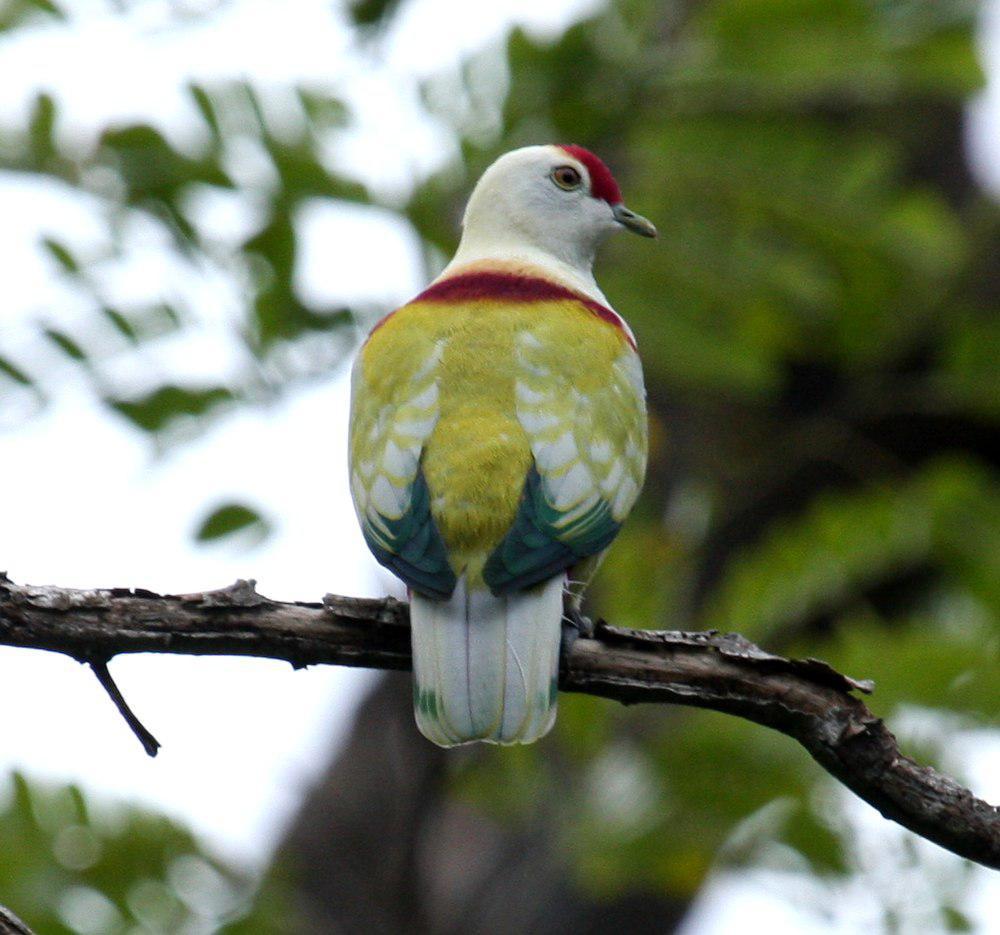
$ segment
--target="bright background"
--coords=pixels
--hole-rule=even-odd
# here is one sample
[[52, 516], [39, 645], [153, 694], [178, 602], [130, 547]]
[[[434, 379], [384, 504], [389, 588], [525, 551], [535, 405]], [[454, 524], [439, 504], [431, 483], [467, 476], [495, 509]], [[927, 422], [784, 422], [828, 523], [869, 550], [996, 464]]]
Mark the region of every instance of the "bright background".
[[[151, 454], [146, 437], [113, 420], [66, 367], [44, 415], [0, 436], [0, 460], [7, 489], [17, 492], [5, 514], [0, 545], [14, 580], [79, 587], [136, 585], [171, 594], [221, 586], [239, 577], [256, 577], [259, 591], [277, 599], [317, 599], [326, 592], [378, 596], [394, 585], [370, 558], [356, 525], [346, 480], [347, 374], [260, 411], [240, 413], [205, 437], [173, 452]], [[108, 123], [149, 120], [183, 147], [192, 119], [187, 83], [242, 76], [276, 92], [302, 81], [316, 82], [350, 102], [364, 118], [342, 149], [346, 170], [379, 189], [405, 193], [417, 173], [439, 168], [454, 152], [454, 143], [415, 106], [418, 79], [456, 66], [463, 56], [497, 42], [513, 22], [550, 32], [588, 9], [585, 4], [505, 4], [487, 8], [448, 2], [415, 5], [378, 58], [350, 48], [349, 25], [325, 3], [305, 1], [293, 8], [269, 2], [235, 2], [187, 27], [168, 4], [143, 3], [124, 16], [100, 3], [79, 3], [71, 23], [28, 31], [0, 43], [0, 125], [24, 120], [36, 92], [48, 89], [62, 102], [71, 124], [63, 132], [95, 137]], [[351, 715], [366, 674], [333, 667], [294, 673], [285, 665], [259, 660], [122, 657], [111, 668], [126, 697], [165, 747], [154, 761], [144, 758], [89, 672], [63, 658], [2, 648], [1, 709], [32, 711], [7, 723], [0, 764], [146, 801], [186, 820], [235, 857], [260, 861]], [[55, 183], [0, 179], [4, 219], [0, 235], [7, 274], [2, 339], [5, 350], [37, 343], [36, 320], [71, 325], [80, 315], [74, 296], [60, 289], [37, 242], [53, 231], [81, 248], [102, 236], [92, 206]], [[301, 219], [306, 253], [297, 272], [306, 295], [401, 304], [423, 286], [415, 242], [402, 225], [371, 211], [318, 205]], [[201, 327], [151, 348], [130, 365], [140, 386], [150, 368], [197, 379], [226, 367], [238, 299], [225, 283], [195, 274], [137, 231], [128, 257], [109, 273], [111, 290], [132, 295], [166, 284], [197, 308]], [[231, 497], [265, 505], [277, 521], [273, 535], [257, 550], [196, 547], [191, 538], [197, 514]], [[254, 225], [238, 206], [208, 202], [199, 216], [205, 226], [235, 240]], [[446, 36], [436, 27], [442, 15], [450, 22]]]
[[[72, 331], [90, 310], [79, 290], [53, 274], [53, 260], [38, 244], [54, 232], [80, 256], [109, 249], [101, 207], [94, 198], [50, 178], [5, 172], [0, 173], [0, 247], [4, 279], [0, 355], [31, 361], [46, 374], [47, 407], [35, 414], [28, 400], [9, 396], [0, 410], [0, 468], [5, 494], [0, 536], [0, 563], [17, 582], [76, 586], [136, 586], [174, 593], [222, 586], [240, 577], [255, 577], [261, 592], [276, 599], [318, 599], [324, 592], [377, 595], [398, 587], [370, 559], [354, 523], [345, 474], [347, 366], [254, 408], [245, 407], [181, 443], [156, 444], [123, 419], [110, 418], [88, 375], [39, 335], [38, 322]], [[500, 128], [496, 92], [508, 83], [502, 41], [515, 23], [537, 37], [553, 38], [601, 5], [576, 2], [474, 4], [432, 0], [408, 3], [378, 42], [358, 42], [346, 13], [316, 0], [109, 4], [79, 0], [62, 4], [71, 17], [0, 34], [0, 129], [27, 123], [36, 93], [47, 91], [60, 103], [59, 137], [78, 148], [110, 126], [141, 120], [157, 127], [178, 150], [195, 156], [205, 141], [186, 87], [243, 77], [253, 84], [280, 125], [287, 88], [303, 83], [340, 98], [356, 117], [328, 154], [331, 168], [366, 185], [388, 208], [403, 204], [419, 182], [454, 164], [460, 152], [452, 127], [430, 114], [421, 97], [423, 81], [456, 74], [473, 55], [472, 86], [484, 89], [474, 132], [485, 138]], [[146, 758], [89, 672], [67, 658], [0, 648], [1, 773], [16, 768], [37, 779], [77, 782], [91, 794], [142, 802], [188, 824], [217, 852], [235, 863], [262, 868], [303, 796], [343, 737], [372, 675], [347, 669], [316, 668], [296, 673], [278, 662], [226, 658], [120, 657], [110, 667], [130, 704], [164, 746], [156, 760]], [[162, 378], [209, 382], [246, 364], [232, 335], [241, 315], [241, 295], [232, 278], [174, 252], [158, 227], [137, 216], [120, 233], [120, 254], [99, 268], [100, 288], [117, 304], [165, 294], [194, 312], [198, 323], [107, 364], [118, 392], [142, 393]], [[306, 302], [391, 307], [420, 290], [428, 271], [414, 231], [389, 209], [316, 200], [295, 215], [302, 248], [295, 264], [295, 287]], [[845, 908], [825, 926], [800, 911], [785, 885], [721, 872], [704, 892], [685, 932], [734, 932], [751, 913], [776, 932], [847, 932], [871, 921], [871, 878], [855, 878], [840, 894]], [[1000, 192], [1000, 4], [982, 14], [979, 36], [988, 83], [969, 106], [968, 149], [979, 178]], [[234, 249], [256, 229], [264, 215], [252, 200], [205, 187], [191, 195], [190, 218], [221, 249]], [[203, 545], [192, 541], [199, 518], [230, 499], [258, 508], [272, 529], [262, 543], [246, 534]], [[1000, 801], [1000, 749], [979, 739], [958, 757], [982, 797]], [[1000, 886], [981, 875], [970, 888], [964, 910], [980, 932], [1000, 932]], [[871, 838], [868, 871], [879, 861], [882, 822], [859, 808], [855, 817], [861, 841]], [[251, 147], [231, 168], [250, 183], [270, 170]]]

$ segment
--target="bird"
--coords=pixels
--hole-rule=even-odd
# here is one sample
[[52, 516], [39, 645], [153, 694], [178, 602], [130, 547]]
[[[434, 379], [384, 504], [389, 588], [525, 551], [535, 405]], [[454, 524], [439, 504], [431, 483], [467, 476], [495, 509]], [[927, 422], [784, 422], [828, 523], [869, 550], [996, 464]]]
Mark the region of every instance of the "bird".
[[480, 741], [507, 745], [537, 741], [551, 729], [556, 717], [559, 661], [564, 619], [578, 620], [583, 591], [640, 493], [647, 461], [647, 420], [643, 376], [634, 334], [600, 290], [591, 271], [598, 246], [616, 229], [655, 238], [654, 224], [624, 206], [619, 186], [605, 162], [576, 144], [527, 146], [505, 153], [486, 169], [467, 201], [457, 253], [424, 291], [377, 322], [360, 348], [352, 369], [348, 449], [351, 494], [364, 538], [375, 559], [404, 581], [409, 593], [416, 723], [425, 738], [445, 748]]

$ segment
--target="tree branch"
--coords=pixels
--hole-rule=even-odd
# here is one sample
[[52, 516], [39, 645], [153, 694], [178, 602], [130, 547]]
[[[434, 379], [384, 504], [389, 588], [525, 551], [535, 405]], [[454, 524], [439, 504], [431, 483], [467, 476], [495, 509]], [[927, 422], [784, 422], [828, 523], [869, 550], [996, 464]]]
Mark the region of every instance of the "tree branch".
[[17, 916], [4, 906], [0, 905], [0, 935], [33, 935], [32, 931]]
[[[893, 735], [852, 691], [871, 692], [871, 683], [851, 680], [816, 659], [792, 660], [768, 654], [737, 634], [629, 630], [601, 624], [591, 636], [577, 638], [567, 650], [560, 681], [561, 690], [598, 695], [627, 704], [642, 702], [675, 703], [724, 711], [779, 731], [798, 741], [824, 769], [891, 820], [963, 857], [1000, 870], [1000, 809], [981, 800], [953, 780], [902, 755]], [[18, 586], [0, 573], [0, 644], [61, 652], [89, 665], [126, 652], [246, 655], [286, 660], [296, 668], [317, 663], [405, 670], [411, 666], [407, 605], [391, 599], [374, 600], [327, 595], [321, 603], [271, 601], [256, 592], [253, 581], [240, 581], [222, 590], [180, 595], [160, 595], [140, 589], [79, 590], [53, 587]]]
[[89, 664], [97, 679], [106, 692], [129, 727], [142, 745], [148, 756], [155, 757], [161, 745], [148, 729], [144, 726], [131, 709], [111, 675], [106, 660], [91, 660]]

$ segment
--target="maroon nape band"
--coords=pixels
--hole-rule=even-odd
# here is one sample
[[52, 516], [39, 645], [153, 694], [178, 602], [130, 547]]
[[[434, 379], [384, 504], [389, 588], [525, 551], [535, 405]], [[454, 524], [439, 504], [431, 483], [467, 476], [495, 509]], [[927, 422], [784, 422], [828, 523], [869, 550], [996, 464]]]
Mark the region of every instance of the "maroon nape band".
[[417, 302], [426, 301], [457, 302], [488, 299], [496, 301], [521, 302], [571, 300], [578, 302], [599, 318], [611, 324], [620, 331], [628, 343], [635, 349], [635, 342], [624, 322], [616, 312], [586, 295], [546, 279], [529, 275], [492, 271], [477, 271], [454, 275], [432, 284], [412, 301]]
[[619, 186], [607, 165], [598, 157], [588, 150], [578, 145], [568, 144], [559, 147], [576, 159], [586, 167], [591, 181], [591, 195], [596, 198], [604, 200], [611, 206], [622, 203], [622, 195]]

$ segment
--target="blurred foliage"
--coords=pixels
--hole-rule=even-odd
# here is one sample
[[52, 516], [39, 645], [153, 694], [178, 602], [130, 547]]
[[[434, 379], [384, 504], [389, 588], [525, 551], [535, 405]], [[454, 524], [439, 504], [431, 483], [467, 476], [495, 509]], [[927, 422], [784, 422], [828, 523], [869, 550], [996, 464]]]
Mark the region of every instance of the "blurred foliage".
[[351, 18], [355, 25], [362, 28], [381, 25], [392, 18], [400, 5], [399, 0], [350, 0], [349, 9]]
[[[465, 146], [472, 176], [504, 149], [541, 139], [573, 140], [600, 152], [617, 170], [628, 204], [657, 222], [662, 238], [653, 250], [618, 237], [599, 264], [598, 280], [636, 330], [650, 393], [652, 450], [647, 490], [592, 590], [592, 609], [620, 625], [734, 629], [781, 651], [821, 656], [850, 673], [876, 679], [873, 709], [888, 717], [904, 705], [945, 713], [969, 730], [996, 727], [1000, 710], [1000, 488], [997, 483], [1000, 212], [971, 176], [962, 151], [962, 102], [983, 83], [972, 39], [974, 5], [812, 0], [767, 0], [673, 4], [624, 0], [548, 44], [516, 30], [509, 39], [503, 138], [487, 147]], [[647, 884], [691, 898], [713, 865], [767, 861], [766, 842], [788, 846], [819, 875], [854, 873], [850, 830], [818, 769], [786, 739], [718, 715], [694, 711], [625, 712], [585, 698], [564, 697], [554, 738], [525, 755], [485, 752], [456, 777], [458, 791], [507, 821], [531, 821], [541, 801], [561, 809], [560, 829], [582, 885], [610, 895]], [[435, 178], [415, 197], [408, 215], [423, 236], [443, 249]], [[918, 752], [933, 761], [943, 750], [940, 742]], [[937, 922], [945, 930], [955, 920], [943, 908]]]
[[0, 851], [4, 859], [0, 875], [0, 905], [17, 906], [17, 913], [35, 932], [47, 935], [108, 935], [119, 932], [206, 932], [224, 930], [235, 935], [284, 932], [288, 909], [275, 882], [266, 896], [255, 901], [251, 878], [235, 873], [206, 851], [190, 833], [165, 818], [135, 807], [110, 807], [92, 803], [74, 786], [46, 786], [15, 774], [0, 787]]
[[212, 510], [210, 514], [200, 521], [195, 532], [196, 541], [204, 543], [237, 537], [246, 542], [258, 543], [270, 534], [271, 524], [255, 510], [241, 503], [226, 503]]
[[[325, 376], [343, 362], [354, 342], [353, 316], [344, 306], [312, 308], [299, 298], [294, 282], [299, 237], [295, 214], [311, 198], [369, 202], [363, 187], [334, 173], [321, 155], [331, 132], [345, 124], [346, 112], [337, 99], [306, 89], [294, 89], [295, 113], [286, 113], [279, 133], [270, 127], [257, 91], [242, 81], [211, 89], [192, 84], [187, 90], [198, 122], [190, 131], [203, 139], [197, 156], [184, 153], [154, 126], [140, 123], [107, 128], [92, 145], [68, 144], [58, 136], [59, 104], [49, 93], [38, 93], [25, 128], [0, 129], [0, 169], [60, 181], [78, 195], [96, 197], [102, 209], [98, 219], [106, 228], [106, 247], [89, 256], [80, 256], [53, 231], [40, 244], [53, 261], [53, 270], [89, 300], [95, 314], [78, 322], [79, 333], [43, 327], [40, 333], [86, 376], [96, 396], [140, 429], [162, 440], [181, 422], [192, 425], [191, 417], [218, 416], [218, 403], [233, 399], [257, 404], [304, 380]], [[113, 363], [139, 346], [199, 325], [199, 314], [174, 294], [150, 295], [132, 307], [119, 307], [109, 300], [101, 279], [134, 248], [134, 227], [145, 224], [144, 238], [159, 237], [185, 275], [201, 278], [212, 272], [226, 278], [244, 305], [232, 323], [241, 362], [234, 370], [220, 374], [226, 385], [163, 385], [137, 395], [134, 385], [116, 376]], [[196, 220], [198, 197], [227, 194], [266, 219], [255, 232], [232, 248], [200, 230]], [[31, 362], [0, 352], [0, 416], [11, 391], [33, 389], [44, 399], [49, 374], [32, 370]], [[240, 168], [242, 181], [231, 178], [232, 164]]]
[[63, 14], [59, 7], [50, 0], [0, 0], [0, 32], [28, 24], [42, 22], [48, 19], [63, 19]]
[[[998, 486], [1000, 210], [973, 177], [963, 151], [963, 107], [983, 81], [972, 36], [978, 5], [964, 0], [619, 0], [552, 40], [513, 30], [504, 48], [509, 77], [484, 97], [471, 66], [429, 84], [426, 107], [460, 139], [462, 162], [418, 183], [399, 211], [419, 236], [431, 268], [455, 247], [459, 211], [471, 180], [503, 150], [543, 140], [580, 142], [599, 153], [615, 168], [630, 206], [656, 221], [662, 236], [655, 246], [618, 237], [599, 261], [598, 279], [636, 331], [650, 391], [651, 461], [646, 491], [593, 588], [592, 610], [621, 625], [736, 629], [776, 650], [819, 656], [878, 685], [871, 705], [882, 716], [917, 706], [965, 730], [996, 730], [1000, 676], [1000, 490]], [[277, 122], [255, 89], [237, 80], [226, 86], [189, 88], [197, 147], [179, 148], [151, 123], [110, 127], [91, 145], [77, 145], [59, 134], [60, 103], [41, 92], [24, 127], [7, 128], [0, 169], [52, 179], [99, 200], [108, 231], [108, 252], [83, 256], [53, 230], [41, 244], [59, 275], [90, 300], [93, 314], [75, 330], [41, 324], [38, 337], [87, 378], [111, 411], [154, 438], [260, 402], [341, 366], [355, 340], [352, 310], [306, 304], [293, 281], [302, 241], [296, 211], [311, 198], [370, 204], [376, 200], [327, 158], [352, 116], [336, 98], [299, 88]], [[546, 822], [580, 882], [602, 896], [646, 886], [690, 900], [714, 866], [766, 864], [776, 848], [824, 879], [857, 872], [852, 830], [826, 777], [788, 739], [721, 715], [689, 710], [626, 711], [588, 698], [569, 696], [552, 737], [530, 750], [484, 751], [453, 769], [454, 792], [504, 823]], [[168, 294], [123, 308], [103, 294], [99, 271], [129, 247], [123, 231], [137, 216], [156, 228], [179, 263], [218, 271], [241, 296], [232, 334], [241, 364], [210, 382], [186, 383], [169, 375], [141, 391], [116, 383], [111, 361], [197, 326], [197, 313]], [[47, 874], [102, 894], [123, 914], [130, 912], [125, 881], [148, 871], [164, 893], [165, 864], [140, 872], [144, 857], [124, 849], [175, 840], [164, 827], [120, 836], [117, 890], [55, 864], [21, 792], [0, 822], [0, 837], [31, 826], [34, 841], [0, 849], [35, 862], [21, 888], [0, 891], [29, 921], [65, 925], [29, 885]], [[204, 192], [226, 193], [254, 210], [255, 229], [230, 249], [203, 233], [192, 205]], [[44, 400], [50, 375], [0, 345], [0, 402], [26, 392]], [[352, 22], [375, 44], [391, 32], [400, 3], [363, 0], [347, 6]], [[195, 525], [197, 539], [211, 539], [266, 522], [251, 508], [229, 503]], [[59, 15], [49, 3], [9, 2], [0, 7], [0, 25], [8, 29]], [[940, 928], [961, 931], [966, 918], [953, 893], [941, 895]]]

